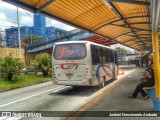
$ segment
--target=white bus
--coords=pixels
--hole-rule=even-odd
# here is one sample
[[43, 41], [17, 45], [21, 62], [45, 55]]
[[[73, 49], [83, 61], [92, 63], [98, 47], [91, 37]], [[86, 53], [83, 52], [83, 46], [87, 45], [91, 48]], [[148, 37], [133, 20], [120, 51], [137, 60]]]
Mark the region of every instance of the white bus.
[[117, 54], [115, 50], [110, 48], [103, 45], [102, 45], [87, 41], [66, 41], [68, 42], [63, 42], [55, 43], [53, 47], [52, 63], [53, 73], [53, 84], [63, 85], [76, 86], [95, 86], [100, 85], [98, 86], [104, 87], [105, 85], [105, 81], [117, 78], [119, 66], [118, 65], [118, 59]]

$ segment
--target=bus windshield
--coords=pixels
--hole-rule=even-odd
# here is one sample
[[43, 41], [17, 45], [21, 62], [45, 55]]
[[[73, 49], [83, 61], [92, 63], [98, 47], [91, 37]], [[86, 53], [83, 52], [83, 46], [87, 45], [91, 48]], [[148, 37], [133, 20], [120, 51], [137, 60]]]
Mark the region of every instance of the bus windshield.
[[60, 60], [73, 60], [82, 59], [86, 57], [86, 47], [84, 43], [71, 43], [69, 44], [62, 44], [56, 45], [54, 50], [54, 54], [53, 54], [55, 59]]

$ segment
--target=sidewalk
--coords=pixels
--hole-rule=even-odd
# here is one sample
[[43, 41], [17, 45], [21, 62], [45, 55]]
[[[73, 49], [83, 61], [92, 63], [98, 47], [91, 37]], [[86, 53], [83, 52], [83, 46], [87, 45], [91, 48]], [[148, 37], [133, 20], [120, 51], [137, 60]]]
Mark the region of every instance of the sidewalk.
[[[118, 86], [108, 93], [101, 99], [92, 106], [86, 110], [89, 111], [134, 111], [153, 111], [153, 99], [143, 100], [143, 98], [140, 93], [137, 98], [128, 98], [129, 94], [130, 96], [134, 90], [136, 86], [139, 82], [140, 78], [142, 78], [145, 70], [145, 68], [136, 68], [132, 73], [128, 75], [124, 78], [123, 78], [122, 82], [119, 83]], [[88, 117], [89, 116], [82, 113], [78, 118], [76, 119], [80, 120], [85, 118], [80, 116], [86, 116], [87, 118], [91, 119], [95, 119], [96, 120], [98, 118]], [[111, 119], [116, 117], [107, 117], [109, 118], [104, 118], [107, 119]], [[144, 117], [143, 118], [139, 118], [139, 119], [143, 119]], [[156, 119], [157, 119], [157, 117], [153, 118]], [[88, 115], [91, 116], [93, 115]], [[134, 118], [136, 117], [131, 117]], [[123, 118], [122, 116], [121, 118]]]
[[144, 70], [144, 68], [137, 68], [136, 70], [124, 78], [124, 80], [115, 88], [108, 94], [92, 107], [88, 110], [90, 111], [94, 110], [103, 111], [153, 111], [152, 100], [153, 99], [143, 100], [143, 99], [140, 93], [137, 98], [128, 98], [129, 94], [130, 96], [134, 90], [136, 86], [139, 82], [140, 78], [144, 77], [143, 76]]

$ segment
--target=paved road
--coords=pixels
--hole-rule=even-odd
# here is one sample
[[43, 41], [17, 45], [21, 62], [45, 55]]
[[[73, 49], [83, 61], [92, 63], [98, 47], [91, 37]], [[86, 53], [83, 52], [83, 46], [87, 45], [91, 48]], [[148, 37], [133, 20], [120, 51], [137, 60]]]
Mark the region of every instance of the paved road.
[[[95, 97], [101, 89], [100, 89], [96, 87], [81, 87], [77, 89], [76, 89], [72, 87], [65, 86], [53, 85], [52, 82], [48, 82], [44, 83], [27, 87], [0, 93], [0, 110], [3, 111], [73, 111], [77, 110], [82, 106]], [[110, 85], [114, 83], [116, 81], [109, 81], [107, 86], [105, 88]], [[129, 73], [132, 69], [125, 69], [125, 74]], [[123, 75], [118, 77], [118, 80], [123, 77]], [[47, 118], [50, 119], [54, 119], [52, 118]], [[11, 119], [12, 120], [13, 119], [9, 118], [7, 119]]]

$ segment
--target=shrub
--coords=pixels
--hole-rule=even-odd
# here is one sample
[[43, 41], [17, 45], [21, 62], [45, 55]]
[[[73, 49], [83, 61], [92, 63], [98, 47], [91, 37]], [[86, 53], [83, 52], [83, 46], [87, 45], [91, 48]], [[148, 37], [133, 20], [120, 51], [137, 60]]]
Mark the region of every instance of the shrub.
[[52, 64], [51, 60], [52, 60], [50, 55], [46, 53], [40, 53], [42, 54], [37, 54], [35, 58], [35, 62], [32, 64], [35, 68], [37, 70], [41, 70], [43, 74], [44, 77], [48, 76], [50, 69], [51, 71], [51, 65], [52, 67], [51, 63]]
[[13, 57], [9, 55], [7, 56], [3, 57], [5, 58], [0, 58], [0, 70], [3, 74], [3, 76], [2, 77], [7, 80], [11, 81], [13, 77], [14, 76], [18, 75], [20, 73], [20, 69], [25, 65], [23, 64], [22, 64], [18, 58], [13, 58]]

